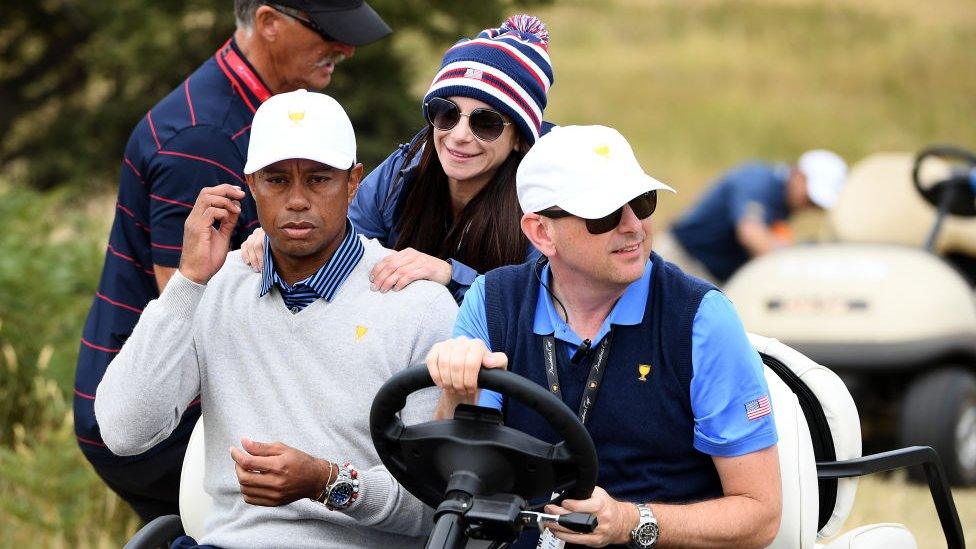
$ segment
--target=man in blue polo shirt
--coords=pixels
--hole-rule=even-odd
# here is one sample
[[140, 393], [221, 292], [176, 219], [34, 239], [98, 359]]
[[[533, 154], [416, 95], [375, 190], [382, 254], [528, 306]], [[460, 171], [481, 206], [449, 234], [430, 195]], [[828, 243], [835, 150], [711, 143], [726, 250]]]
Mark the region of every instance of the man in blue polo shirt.
[[[82, 335], [74, 393], [75, 431], [82, 451], [103, 480], [135, 509], [144, 521], [178, 512], [178, 488], [181, 465], [189, 434], [200, 413], [198, 399], [189, 400], [181, 423], [171, 436], [140, 456], [116, 457], [105, 446], [93, 412], [95, 394], [106, 368], [125, 342], [147, 303], [158, 296], [179, 265], [185, 221], [201, 189], [227, 183], [241, 186], [252, 118], [259, 105], [273, 94], [302, 88], [319, 89], [327, 87], [336, 64], [354, 53], [355, 46], [373, 42], [391, 33], [389, 27], [366, 3], [337, 0], [279, 0], [274, 3], [251, 0], [235, 0], [237, 31], [219, 51], [148, 112], [133, 130], [123, 157], [115, 219], [111, 230], [102, 276]], [[231, 243], [236, 248], [259, 223], [254, 203], [249, 194], [241, 202], [241, 211]]]
[[655, 239], [655, 250], [668, 260], [677, 264], [690, 273], [714, 281], [723, 282], [751, 258], [793, 243], [793, 238], [788, 221], [791, 215], [810, 208], [828, 209], [833, 206], [846, 179], [847, 165], [836, 153], [824, 150], [812, 150], [801, 155], [795, 168], [785, 164], [747, 163], [724, 174], [705, 195], [700, 202], [672, 226], [670, 233], [666, 233]]
[[[766, 547], [778, 532], [781, 499], [775, 428], [759, 356], [751, 347], [733, 306], [714, 286], [688, 275], [650, 251], [651, 219], [659, 190], [673, 190], [644, 173], [626, 140], [617, 131], [601, 126], [557, 128], [539, 140], [524, 158], [516, 176], [523, 231], [544, 256], [542, 260], [494, 270], [477, 279], [462, 303], [453, 339], [433, 346], [426, 361], [434, 379], [445, 390], [436, 414], [446, 418], [460, 401], [502, 407], [506, 424], [552, 442], [558, 438], [543, 421], [521, 404], [488, 392], [475, 397], [477, 372], [482, 367], [505, 367], [548, 387], [578, 414], [595, 442], [600, 464], [598, 486], [589, 499], [550, 507], [550, 512], [588, 512], [596, 515], [600, 526], [591, 534], [578, 534], [556, 527], [544, 535], [543, 546], [552, 547], [563, 541], [591, 546], [627, 544], [633, 547]], [[536, 540], [526, 531], [516, 547], [535, 547]]]

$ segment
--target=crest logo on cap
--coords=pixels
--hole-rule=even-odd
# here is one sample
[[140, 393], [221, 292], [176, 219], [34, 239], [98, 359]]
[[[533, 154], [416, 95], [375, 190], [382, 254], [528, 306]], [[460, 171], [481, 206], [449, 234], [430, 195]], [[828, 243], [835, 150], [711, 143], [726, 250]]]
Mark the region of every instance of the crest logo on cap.
[[466, 78], [470, 78], [479, 80], [483, 80], [484, 72], [480, 70], [472, 68], [469, 68], [465, 71], [464, 76]]
[[305, 116], [305, 111], [296, 111], [288, 110], [288, 116], [294, 126], [299, 126], [303, 120]]
[[610, 156], [610, 149], [608, 145], [601, 145], [594, 148], [594, 152], [599, 156], [605, 159], [609, 160]]

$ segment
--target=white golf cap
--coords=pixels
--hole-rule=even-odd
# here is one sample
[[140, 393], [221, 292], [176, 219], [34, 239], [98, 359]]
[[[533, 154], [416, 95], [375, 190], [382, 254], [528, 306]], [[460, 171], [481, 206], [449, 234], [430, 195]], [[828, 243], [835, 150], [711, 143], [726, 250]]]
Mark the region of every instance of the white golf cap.
[[834, 205], [847, 178], [847, 165], [841, 157], [831, 151], [823, 150], [811, 150], [802, 154], [798, 160], [797, 169], [806, 176], [807, 191], [811, 201], [822, 208], [829, 209]]
[[257, 109], [252, 123], [247, 158], [243, 173], [251, 174], [273, 163], [289, 159], [307, 159], [340, 169], [349, 169], [356, 159], [356, 143], [354, 131], [348, 115], [336, 100], [324, 94], [302, 90], [272, 96]]
[[567, 126], [554, 128], [534, 144], [519, 165], [516, 176], [518, 200], [524, 213], [536, 212], [553, 207], [558, 207], [576, 216], [586, 219], [596, 219], [610, 214], [634, 198], [648, 191], [660, 189], [676, 192], [671, 187], [646, 174], [639, 164], [630, 145], [617, 130], [603, 126]]

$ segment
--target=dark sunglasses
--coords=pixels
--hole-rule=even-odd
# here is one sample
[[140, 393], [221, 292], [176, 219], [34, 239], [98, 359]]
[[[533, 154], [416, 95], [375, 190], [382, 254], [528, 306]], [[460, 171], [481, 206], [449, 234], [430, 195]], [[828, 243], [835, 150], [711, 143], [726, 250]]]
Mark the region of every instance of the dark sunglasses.
[[330, 35], [320, 26], [312, 20], [304, 16], [300, 10], [293, 8], [273, 3], [264, 3], [268, 6], [283, 14], [288, 16], [294, 19], [307, 28], [318, 34], [325, 40], [331, 42], [338, 42], [340, 41]]
[[468, 114], [462, 113], [458, 105], [451, 100], [435, 97], [424, 104], [425, 117], [434, 128], [443, 131], [449, 131], [457, 125], [462, 116], [467, 117], [471, 131], [480, 141], [490, 142], [496, 140], [511, 122], [506, 122], [501, 114], [494, 110], [486, 108], [476, 108]]
[[[623, 206], [608, 215], [597, 219], [584, 219], [588, 233], [596, 235], [606, 233], [616, 228], [622, 219]], [[628, 203], [638, 219], [642, 220], [651, 216], [657, 208], [657, 195], [656, 190], [652, 190], [631, 199]], [[568, 217], [573, 217], [573, 214], [561, 209], [547, 209], [535, 213], [553, 219]]]

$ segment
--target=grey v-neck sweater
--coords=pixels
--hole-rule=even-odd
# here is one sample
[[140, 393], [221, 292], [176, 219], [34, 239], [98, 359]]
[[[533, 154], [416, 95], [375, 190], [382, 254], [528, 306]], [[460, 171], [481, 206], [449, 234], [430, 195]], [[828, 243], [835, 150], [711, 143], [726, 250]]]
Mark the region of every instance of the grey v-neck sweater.
[[[395, 373], [411, 365], [421, 365], [433, 343], [450, 338], [458, 306], [444, 286], [428, 281], [415, 282], [402, 291], [383, 294], [369, 290], [368, 270], [389, 251], [364, 237], [365, 255], [330, 302], [319, 299], [295, 315], [286, 308], [277, 289], [259, 298], [261, 276], [244, 265], [238, 252], [230, 253], [223, 267], [206, 286], [194, 284], [177, 271], [160, 297], [146, 307], [133, 333], [111, 365], [97, 391], [95, 409], [104, 442], [117, 455], [139, 455], [167, 437], [177, 425], [185, 408], [199, 393], [206, 430], [206, 491], [214, 498], [214, 507], [206, 523], [207, 535], [197, 542], [222, 547], [403, 547], [420, 545], [431, 525], [432, 511], [399, 486], [381, 464], [369, 437], [368, 418], [372, 400], [379, 387]], [[243, 437], [262, 442], [281, 442], [317, 457], [340, 463], [349, 461], [361, 471], [361, 494], [345, 512], [333, 512], [307, 498], [275, 509], [244, 503], [228, 449]], [[433, 389], [414, 394], [401, 414], [406, 424], [431, 420], [438, 393]]]

